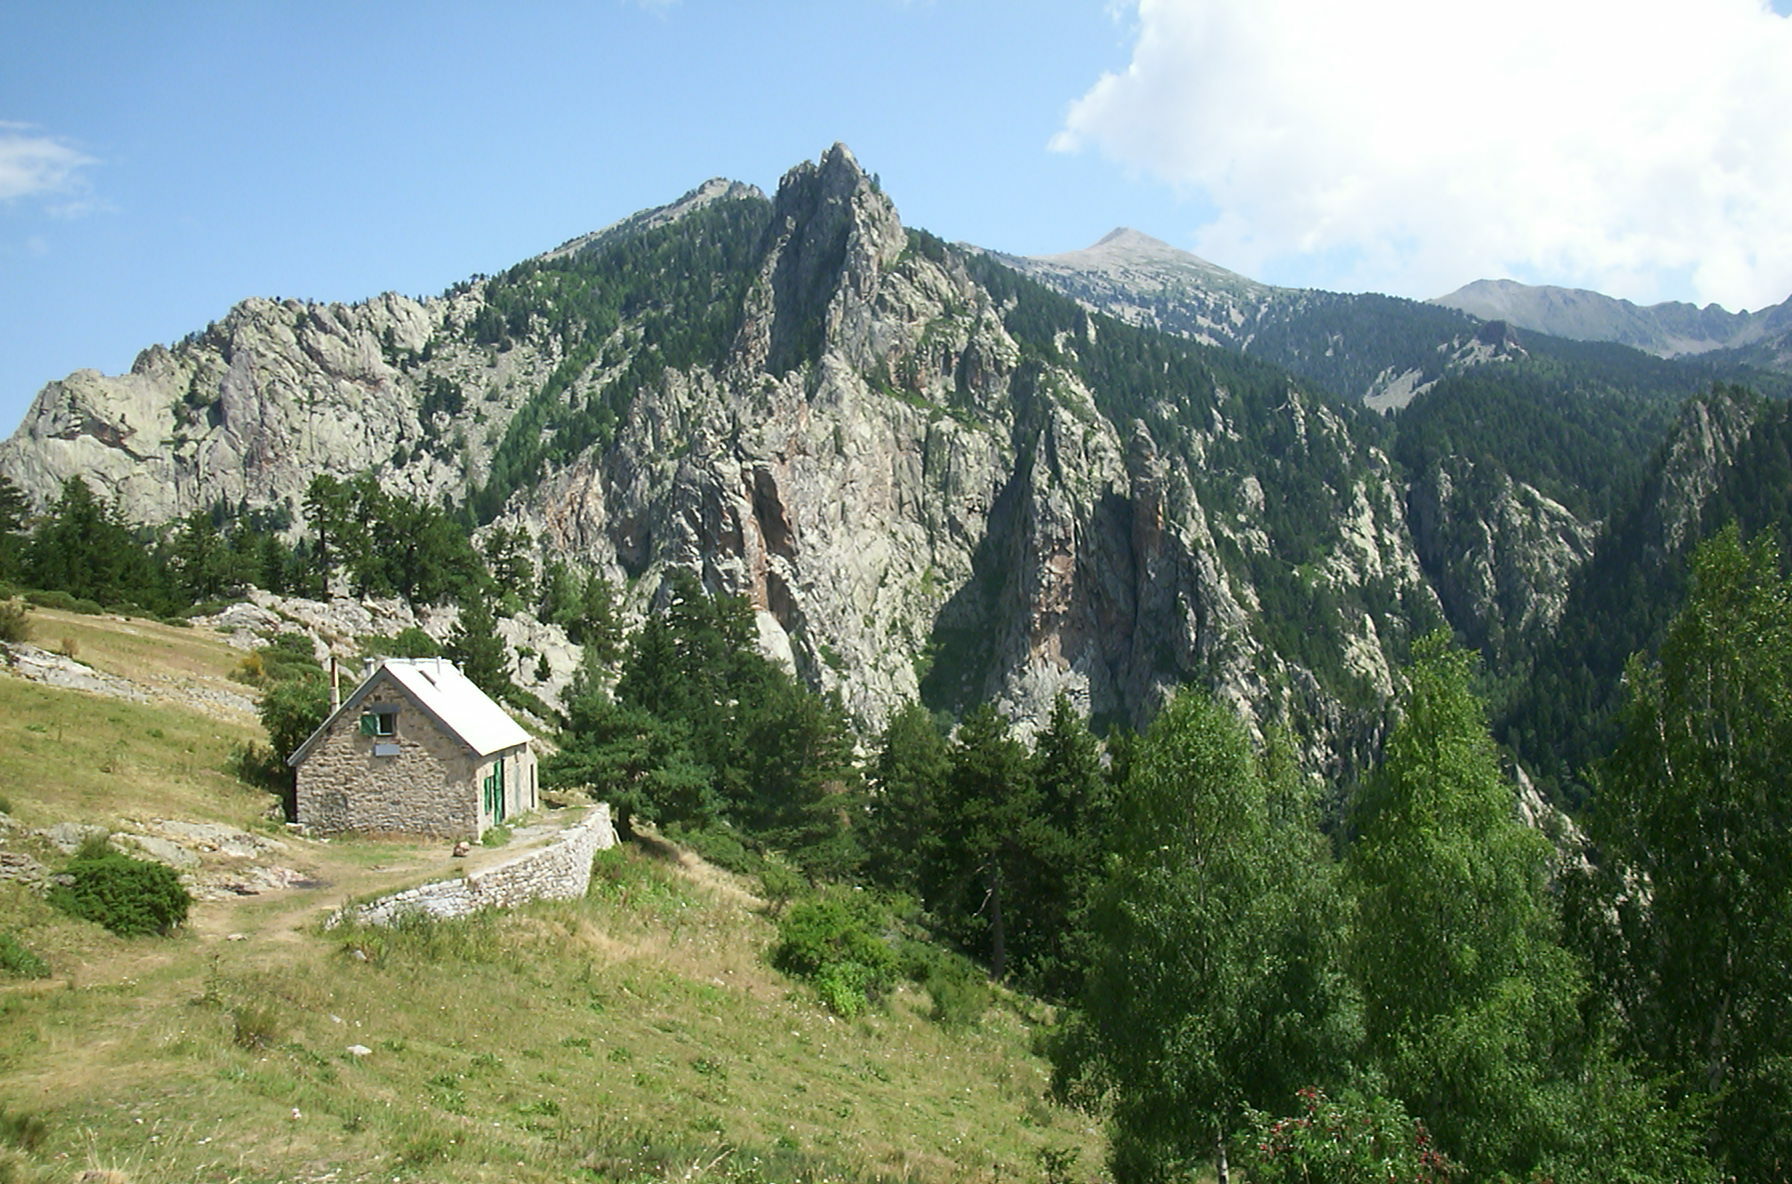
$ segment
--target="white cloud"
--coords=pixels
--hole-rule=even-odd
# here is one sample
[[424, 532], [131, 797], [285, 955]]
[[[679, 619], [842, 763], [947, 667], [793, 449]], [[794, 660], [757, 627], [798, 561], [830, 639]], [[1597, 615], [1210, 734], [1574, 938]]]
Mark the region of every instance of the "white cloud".
[[0, 121], [0, 201], [36, 196], [65, 195], [79, 191], [82, 187], [80, 171], [95, 161], [58, 139], [37, 132], [29, 125]]
[[1399, 0], [1136, 0], [1134, 56], [1124, 72], [1105, 75], [1070, 108], [1053, 148], [1090, 148], [1211, 203], [1218, 213], [1192, 236], [1195, 250], [1227, 266], [1266, 277], [1315, 274], [1331, 285], [1434, 296], [1475, 278], [1503, 276], [1592, 287], [1640, 300], [1688, 297], [1748, 308], [1784, 300], [1792, 288], [1792, 19], [1774, 14], [1764, 0], [1510, 0], [1498, 6]]

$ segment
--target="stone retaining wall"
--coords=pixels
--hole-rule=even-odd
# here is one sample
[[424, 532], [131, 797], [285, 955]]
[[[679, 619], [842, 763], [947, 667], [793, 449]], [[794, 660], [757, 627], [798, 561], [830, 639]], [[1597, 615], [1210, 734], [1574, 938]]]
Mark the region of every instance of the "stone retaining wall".
[[438, 918], [460, 917], [487, 907], [507, 908], [535, 899], [573, 899], [583, 896], [588, 886], [595, 852], [615, 845], [617, 840], [608, 803], [600, 803], [581, 821], [563, 830], [551, 844], [457, 878], [433, 882], [387, 896], [373, 902], [340, 910], [325, 924], [332, 927], [345, 921], [380, 925], [389, 924], [404, 913], [415, 912]]

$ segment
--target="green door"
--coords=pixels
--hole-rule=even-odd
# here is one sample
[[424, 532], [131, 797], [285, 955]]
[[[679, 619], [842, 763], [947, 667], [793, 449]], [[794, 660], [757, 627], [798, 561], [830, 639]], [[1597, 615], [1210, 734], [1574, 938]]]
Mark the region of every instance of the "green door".
[[494, 825], [503, 823], [506, 818], [504, 764], [501, 758], [483, 781], [485, 813], [491, 818]]

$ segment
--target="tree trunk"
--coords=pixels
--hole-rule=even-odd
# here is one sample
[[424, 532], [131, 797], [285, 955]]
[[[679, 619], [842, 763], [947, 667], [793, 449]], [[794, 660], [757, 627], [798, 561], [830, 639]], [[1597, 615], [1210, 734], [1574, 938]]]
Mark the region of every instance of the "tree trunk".
[[993, 872], [990, 890], [991, 958], [991, 972], [993, 980], [1000, 981], [1005, 978], [1006, 966], [1005, 932], [1002, 905], [1002, 877], [999, 865]]
[[1216, 1176], [1217, 1184], [1229, 1184], [1229, 1164], [1225, 1138], [1222, 1134], [1216, 1140]]

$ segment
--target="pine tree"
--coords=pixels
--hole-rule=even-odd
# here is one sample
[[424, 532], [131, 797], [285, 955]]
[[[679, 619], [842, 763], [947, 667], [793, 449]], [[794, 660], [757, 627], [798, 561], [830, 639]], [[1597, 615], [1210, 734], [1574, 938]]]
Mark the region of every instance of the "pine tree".
[[189, 602], [215, 600], [236, 582], [236, 563], [227, 541], [217, 528], [210, 513], [196, 510], [182, 520], [173, 542], [172, 564], [174, 576], [180, 591]]
[[490, 601], [481, 593], [462, 600], [459, 617], [444, 649], [445, 654], [458, 665], [464, 674], [487, 694], [500, 699], [512, 689], [509, 658], [503, 639], [497, 634], [495, 618]]
[[601, 661], [608, 663], [620, 660], [623, 652], [622, 628], [616, 606], [616, 591], [614, 585], [600, 574], [593, 572], [588, 576], [579, 592], [576, 612], [570, 628], [579, 643], [593, 650]]
[[1073, 998], [1080, 990], [1086, 952], [1082, 948], [1084, 910], [1109, 848], [1110, 789], [1102, 768], [1098, 743], [1064, 692], [1056, 696], [1045, 729], [1037, 738], [1031, 760], [1033, 781], [1039, 796], [1040, 819], [1036, 828], [1039, 879], [1029, 911], [1039, 940], [1027, 955], [1026, 976], [1035, 989], [1055, 998]]
[[600, 688], [580, 680], [567, 700], [567, 723], [562, 732], [559, 750], [543, 762], [543, 782], [550, 787], [588, 787], [610, 803], [619, 835], [626, 840], [634, 837], [636, 820], [680, 822], [701, 827], [716, 818], [720, 807], [710, 788], [710, 771], [692, 755], [684, 730], [637, 706], [616, 702]]
[[947, 746], [929, 712], [918, 702], [910, 701], [894, 712], [886, 726], [871, 771], [872, 790], [868, 799], [866, 831], [867, 872], [875, 882], [900, 891], [920, 892], [923, 844], [940, 833], [939, 801], [949, 769]]
[[100, 501], [80, 477], [68, 478], [55, 505], [35, 530], [27, 553], [26, 576], [40, 588], [61, 590], [108, 605], [134, 605], [167, 609], [173, 605], [157, 566], [120, 517], [115, 506]]
[[1036, 878], [1037, 800], [1024, 747], [1012, 736], [1010, 720], [986, 703], [973, 710], [962, 723], [950, 749], [948, 772], [939, 801], [939, 832], [927, 838], [923, 848], [921, 877], [924, 897], [968, 948], [988, 963], [992, 977], [1002, 979], [1009, 973], [1009, 940], [1013, 929], [1025, 931], [1031, 919], [1016, 910]]
[[0, 580], [12, 580], [22, 571], [25, 540], [22, 535], [29, 503], [21, 489], [8, 478], [0, 474]]

